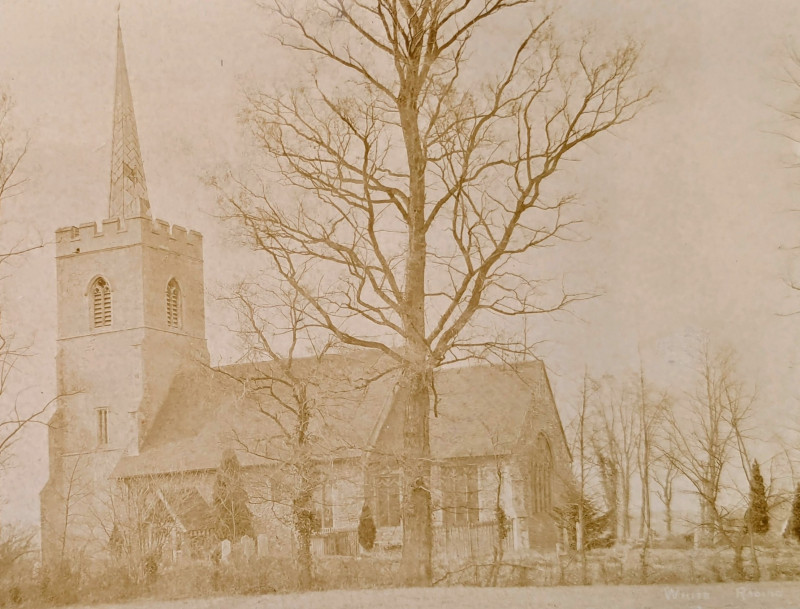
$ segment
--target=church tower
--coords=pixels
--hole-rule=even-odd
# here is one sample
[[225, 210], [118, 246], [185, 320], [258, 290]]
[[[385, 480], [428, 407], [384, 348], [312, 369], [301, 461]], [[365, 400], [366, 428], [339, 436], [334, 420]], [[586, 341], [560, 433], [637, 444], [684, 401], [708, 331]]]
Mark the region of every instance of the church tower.
[[49, 432], [50, 477], [41, 494], [43, 558], [48, 565], [57, 564], [68, 553], [90, 548], [89, 539], [102, 539], [104, 504], [108, 502], [111, 472], [122, 456], [137, 454], [178, 369], [190, 363], [209, 363], [205, 335], [202, 235], [152, 218], [140, 148], [121, 30], [118, 23], [116, 76], [111, 153], [110, 186], [107, 217], [99, 227], [94, 221], [56, 230], [57, 298], [58, 315], [57, 384], [59, 399]]

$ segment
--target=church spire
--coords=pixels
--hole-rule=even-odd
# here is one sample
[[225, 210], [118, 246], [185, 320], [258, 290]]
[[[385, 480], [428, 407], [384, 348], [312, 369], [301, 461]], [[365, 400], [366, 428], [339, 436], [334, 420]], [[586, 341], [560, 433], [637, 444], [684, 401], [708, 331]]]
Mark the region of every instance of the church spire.
[[135, 119], [133, 103], [127, 70], [120, 22], [118, 17], [116, 78], [114, 107], [110, 180], [109, 211], [108, 217], [121, 219], [137, 217], [150, 217], [150, 209]]

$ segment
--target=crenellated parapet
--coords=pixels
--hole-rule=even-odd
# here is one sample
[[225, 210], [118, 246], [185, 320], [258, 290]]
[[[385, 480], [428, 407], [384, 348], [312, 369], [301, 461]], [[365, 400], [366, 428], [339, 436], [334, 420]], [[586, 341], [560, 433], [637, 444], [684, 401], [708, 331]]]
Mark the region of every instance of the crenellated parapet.
[[131, 246], [141, 244], [152, 247], [167, 249], [176, 253], [198, 258], [202, 258], [202, 234], [196, 231], [158, 219], [152, 220], [148, 218], [139, 217], [126, 219], [114, 218], [103, 220], [101, 224], [93, 222], [56, 229], [56, 256], [61, 257], [114, 248]]

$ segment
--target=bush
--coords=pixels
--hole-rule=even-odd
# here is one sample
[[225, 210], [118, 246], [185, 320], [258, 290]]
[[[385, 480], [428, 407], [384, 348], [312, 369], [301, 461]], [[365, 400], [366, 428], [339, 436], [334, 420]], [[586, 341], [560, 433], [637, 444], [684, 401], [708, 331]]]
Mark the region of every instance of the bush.
[[372, 556], [359, 558], [353, 557], [321, 557], [317, 559], [316, 586], [320, 589], [345, 589], [390, 587], [397, 584], [398, 578], [399, 562], [393, 559]]
[[[584, 531], [584, 544], [586, 549], [605, 548], [612, 546], [615, 540], [610, 521], [607, 513], [601, 513], [589, 497], [584, 496], [583, 501]], [[577, 536], [576, 531], [579, 518], [579, 496], [571, 497], [572, 501], [554, 510], [557, 523], [568, 531], [570, 549], [576, 549], [577, 543]]]
[[222, 461], [217, 470], [213, 491], [213, 503], [217, 520], [216, 525], [218, 540], [228, 539], [233, 543], [237, 542], [245, 535], [253, 537], [253, 517], [248, 506], [249, 498], [244, 484], [242, 480], [241, 466], [234, 451], [229, 450], [224, 453]]
[[368, 504], [365, 503], [361, 512], [357, 531], [359, 544], [367, 551], [371, 551], [374, 547], [377, 530]]
[[79, 601], [81, 598], [79, 594], [82, 582], [80, 569], [66, 562], [53, 571], [43, 571], [40, 577], [39, 595], [44, 602], [48, 604], [60, 605], [73, 604]]
[[792, 505], [792, 509], [788, 529], [789, 536], [795, 540], [800, 541], [800, 484], [798, 484], [795, 493]]
[[758, 462], [754, 460], [751, 472], [750, 493], [750, 501], [748, 509], [748, 526], [752, 527], [753, 532], [761, 535], [766, 533], [769, 529], [769, 509], [767, 501], [765, 484]]
[[0, 536], [0, 606], [19, 604], [26, 598], [30, 597], [34, 571], [34, 550], [32, 542], [34, 536], [32, 532], [5, 528]]

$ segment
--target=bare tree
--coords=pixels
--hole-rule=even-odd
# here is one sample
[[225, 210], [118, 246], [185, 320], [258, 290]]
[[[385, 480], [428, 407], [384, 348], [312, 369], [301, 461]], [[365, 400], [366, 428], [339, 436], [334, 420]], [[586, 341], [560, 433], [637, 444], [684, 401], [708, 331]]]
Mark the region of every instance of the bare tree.
[[576, 548], [580, 555], [581, 571], [581, 581], [584, 586], [589, 582], [588, 578], [586, 548], [586, 525], [585, 504], [587, 488], [587, 457], [586, 434], [586, 424], [589, 395], [588, 368], [584, 373], [581, 401], [581, 405], [578, 415], [578, 428], [576, 436], [578, 455], [579, 477], [578, 475], [579, 495], [577, 514]]
[[665, 532], [668, 537], [672, 536], [673, 530], [673, 518], [672, 505], [674, 494], [674, 484], [679, 472], [668, 455], [674, 451], [674, 448], [662, 443], [658, 440], [655, 446], [656, 455], [651, 469], [652, 473], [652, 479], [656, 484], [655, 494], [659, 499], [664, 507], [664, 518]]
[[237, 439], [241, 449], [262, 459], [271, 472], [269, 503], [285, 503], [291, 514], [290, 521], [295, 536], [301, 588], [309, 589], [313, 582], [312, 537], [320, 528], [320, 515], [334, 506], [323, 504], [326, 498], [320, 497], [325, 481], [322, 463], [335, 457], [337, 450], [346, 447], [341, 438], [327, 437], [321, 443], [320, 432], [326, 420], [337, 416], [333, 404], [349, 399], [370, 381], [357, 372], [351, 379], [350, 372], [324, 360], [332, 345], [327, 336], [320, 340], [307, 301], [290, 286], [263, 289], [254, 284], [241, 284], [230, 299], [239, 315], [240, 331], [246, 351], [242, 359], [246, 366], [227, 370], [225, 374], [241, 383], [253, 409], [263, 418], [268, 434], [258, 433], [256, 439], [237, 434]]
[[36, 554], [34, 542], [36, 531], [17, 528], [4, 527], [0, 534], [0, 586], [4, 590], [0, 595], [0, 602], [8, 602], [3, 594], [19, 584], [23, 576], [32, 577], [33, 573], [33, 562], [29, 561], [26, 569], [22, 569], [23, 558], [32, 557]]
[[[669, 409], [665, 418], [671, 450], [662, 452], [673, 468], [690, 483], [699, 501], [701, 543], [707, 546], [720, 540], [734, 550], [734, 569], [738, 578], [743, 577], [742, 550], [748, 534], [747, 519], [745, 508], [749, 494], [749, 459], [746, 445], [748, 438], [753, 399], [737, 375], [732, 352], [726, 350], [714, 351], [707, 343], [701, 352], [698, 389], [688, 399], [684, 409]], [[747, 490], [739, 490], [734, 472], [729, 472], [738, 457], [747, 485]], [[751, 543], [753, 561], [757, 571], [758, 567], [755, 546]]]
[[[25, 428], [35, 423], [43, 423], [44, 415], [52, 402], [31, 409], [20, 406], [18, 396], [8, 396], [9, 376], [15, 371], [20, 359], [26, 351], [15, 344], [13, 333], [8, 328], [0, 311], [0, 473], [8, 466], [13, 446], [20, 437]], [[0, 90], [0, 227], [3, 222], [3, 210], [7, 201], [20, 192], [25, 179], [20, 176], [20, 165], [27, 151], [27, 141], [18, 142], [10, 123], [10, 116], [13, 105], [10, 97]], [[12, 258], [42, 246], [24, 246], [20, 244], [8, 245], [4, 243], [0, 255], [0, 265], [6, 263]]]
[[0, 206], [7, 198], [16, 194], [25, 180], [19, 177], [18, 169], [27, 151], [27, 141], [19, 144], [15, 140], [13, 132], [9, 124], [10, 116], [13, 105], [9, 95], [0, 90]]
[[640, 357], [638, 415], [638, 468], [641, 482], [640, 523], [639, 536], [642, 541], [640, 557], [642, 583], [647, 583], [648, 573], [648, 552], [650, 545], [652, 533], [651, 484], [653, 477], [652, 471], [656, 451], [655, 447], [658, 436], [659, 428], [662, 424], [665, 412], [669, 405], [667, 397], [664, 393], [656, 393], [646, 380], [644, 368]]
[[[404, 420], [403, 539], [402, 575], [407, 585], [431, 584], [432, 523], [431, 518], [429, 424], [433, 370], [442, 364], [470, 357], [504, 357], [525, 355], [525, 342], [500, 340], [490, 321], [555, 312], [584, 296], [548, 284], [546, 274], [534, 275], [538, 251], [570, 236], [567, 229], [578, 220], [570, 208], [574, 198], [545, 188], [561, 165], [591, 139], [634, 118], [650, 93], [632, 86], [639, 50], [633, 43], [606, 54], [595, 53], [588, 42], [559, 43], [549, 15], [540, 16], [536, 0], [454, 0], [289, 2], [275, 0], [264, 2], [281, 21], [279, 43], [307, 57], [296, 65], [307, 67], [302, 84], [284, 93], [253, 93], [248, 100], [252, 132], [280, 181], [271, 185], [238, 179], [222, 187], [228, 213], [239, 221], [248, 243], [266, 255], [281, 278], [308, 302], [308, 320], [346, 345], [378, 350], [392, 358], [399, 368]], [[480, 37], [490, 35], [490, 23], [527, 24], [517, 43], [493, 45], [492, 70], [469, 56]]]
[[589, 417], [590, 437], [594, 458], [600, 473], [609, 509], [613, 511], [617, 539], [628, 540], [631, 534], [631, 506], [633, 482], [638, 463], [638, 453], [640, 446], [640, 428], [638, 420], [639, 409], [636, 390], [626, 382], [621, 382], [606, 376], [600, 383]]
[[[85, 455], [78, 454], [68, 461], [62, 460], [58, 466], [65, 469], [64, 483], [58, 492], [61, 507], [53, 521], [43, 522], [43, 527], [49, 531], [47, 538], [42, 541], [53, 545], [44, 549], [43, 556], [46, 568], [58, 578], [69, 577], [76, 569], [80, 570], [83, 550], [82, 543], [88, 541], [89, 534], [76, 532], [79, 530], [84, 532], [90, 529], [93, 523], [87, 522], [81, 506], [86, 504], [94, 495]], [[59, 424], [57, 420], [52, 424]]]
[[166, 477], [145, 476], [114, 483], [98, 508], [93, 514], [100, 532], [106, 539], [109, 559], [135, 584], [141, 584], [155, 577], [164, 558], [172, 536], [178, 533], [178, 515], [172, 510], [181, 503], [182, 497], [191, 492], [191, 488], [183, 488], [179, 479]]

